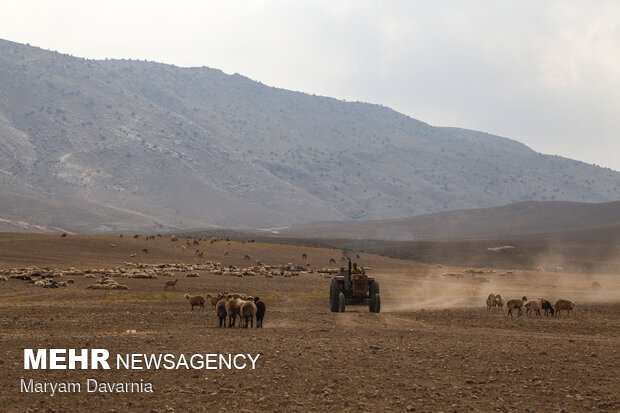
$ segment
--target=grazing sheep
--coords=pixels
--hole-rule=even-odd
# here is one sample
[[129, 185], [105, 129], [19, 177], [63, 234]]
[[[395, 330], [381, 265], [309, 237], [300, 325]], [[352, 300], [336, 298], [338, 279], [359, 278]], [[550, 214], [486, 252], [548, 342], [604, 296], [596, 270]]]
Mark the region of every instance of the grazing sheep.
[[503, 309], [504, 303], [504, 301], [501, 295], [497, 294], [495, 297], [496, 304], [497, 308], [502, 309]]
[[523, 305], [527, 300], [527, 299], [524, 295], [521, 300], [517, 299], [509, 300], [506, 304], [508, 311], [507, 315], [512, 317], [512, 312], [513, 308], [518, 310], [518, 316], [522, 316], [522, 309]]
[[558, 272], [562, 272], [564, 271], [563, 267], [559, 266], [556, 268], [557, 273]]
[[116, 244], [112, 243], [109, 245], [111, 248], [116, 248]]
[[243, 258], [245, 260], [251, 260], [251, 257], [249, 255], [245, 254]]
[[228, 256], [229, 255], [229, 251], [227, 250], [225, 250], [223, 254], [225, 255], [223, 256]]
[[166, 281], [165, 284], [165, 289], [166, 291], [168, 287], [172, 287], [173, 292], [175, 290], [175, 286], [178, 281], [178, 279], [177, 279], [170, 281]]
[[597, 281], [593, 281], [591, 285], [592, 285], [592, 288], [600, 288], [601, 286], [601, 284]]
[[8, 281], [8, 278], [5, 276], [0, 276], [0, 281]]
[[65, 233], [61, 234], [60, 238], [61, 236], [61, 238], [65, 238], [68, 236], [66, 235], [68, 234]]
[[225, 307], [228, 319], [229, 320], [228, 327], [234, 327], [236, 318], [239, 312], [239, 308], [237, 300], [230, 296], [229, 297], [229, 298], [225, 305]]
[[58, 284], [56, 281], [52, 280], [45, 280], [44, 283], [43, 288], [58, 288]]
[[307, 259], [307, 254], [306, 253], [302, 253], [302, 259]]
[[559, 299], [556, 302], [554, 307], [559, 317], [561, 310], [567, 311], [567, 315], [570, 316], [570, 312], [574, 309], [575, 305], [574, 303], [568, 300]]
[[187, 277], [193, 278], [200, 277], [200, 275], [196, 272], [189, 272], [191, 273], [187, 273], [186, 276]]
[[73, 284], [74, 282], [74, 280], [72, 279], [68, 279], [66, 280], [67, 284]]
[[254, 301], [256, 306], [256, 328], [262, 328], [263, 326], [264, 314], [265, 316], [266, 308], [265, 303], [258, 297], [254, 297]]
[[254, 317], [257, 311], [257, 308], [253, 300], [243, 300], [239, 299], [237, 300], [239, 307], [240, 327], [248, 328], [248, 321], [253, 329], [254, 327]]
[[145, 248], [141, 251], [144, 253], [148, 253], [148, 249], [146, 248]]
[[216, 306], [223, 297], [222, 295], [218, 293], [216, 294], [210, 294], [210, 293], [206, 295], [206, 298], [209, 299], [212, 305], [212, 309], [215, 309], [216, 307]]
[[219, 319], [219, 328], [226, 327], [226, 323], [227, 313], [226, 304], [228, 300], [226, 298], [222, 298], [217, 302], [216, 307], [216, 312]]
[[171, 235], [171, 242], [175, 242], [179, 240], [178, 239], [175, 235]]
[[543, 266], [539, 266], [535, 269], [539, 272], [545, 272], [545, 270]]
[[335, 265], [336, 264], [336, 260], [334, 258], [330, 258], [329, 261], [330, 264], [334, 263], [333, 264]]
[[541, 316], [541, 312], [540, 311], [542, 307], [542, 304], [540, 300], [530, 300], [532, 301], [528, 301], [525, 305], [526, 309], [526, 314], [529, 318], [533, 311], [536, 315]]
[[120, 284], [116, 284], [116, 289], [128, 290], [130, 288], [126, 285]]
[[496, 299], [494, 294], [490, 294], [487, 299], [486, 301], [487, 307], [487, 312], [490, 312], [492, 308], [496, 306]]
[[136, 257], [136, 253], [132, 253], [132, 255], [131, 253], [129, 257], [131, 258]]
[[545, 315], [546, 317], [550, 311], [551, 315], [552, 316], [553, 316], [555, 312], [553, 305], [547, 300], [542, 298], [538, 300], [540, 300], [543, 311], [544, 309]]
[[206, 302], [206, 298], [205, 297], [201, 295], [195, 296], [190, 296], [189, 294], [185, 294], [184, 298], [188, 300], [191, 306], [191, 310], [193, 311], [194, 307], [197, 306], [201, 307], [204, 310], [205, 309], [204, 304]]

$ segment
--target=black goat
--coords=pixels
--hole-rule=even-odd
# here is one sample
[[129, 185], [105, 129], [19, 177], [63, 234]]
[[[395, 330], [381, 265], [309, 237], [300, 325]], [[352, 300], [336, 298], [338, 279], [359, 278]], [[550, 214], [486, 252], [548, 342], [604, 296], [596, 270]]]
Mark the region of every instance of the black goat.
[[254, 297], [254, 301], [257, 309], [256, 314], [256, 328], [262, 328], [263, 326], [263, 321], [266, 310], [266, 307], [264, 302], [258, 297]]
[[542, 298], [540, 299], [542, 306], [543, 311], [544, 309], [545, 315], [546, 317], [550, 311], [551, 315], [552, 316], [553, 316], [555, 312], [555, 311], [552, 304], [547, 300]]
[[227, 312], [225, 306], [227, 300], [223, 298], [216, 304], [216, 310], [219, 320], [219, 327], [226, 327], [226, 322]]

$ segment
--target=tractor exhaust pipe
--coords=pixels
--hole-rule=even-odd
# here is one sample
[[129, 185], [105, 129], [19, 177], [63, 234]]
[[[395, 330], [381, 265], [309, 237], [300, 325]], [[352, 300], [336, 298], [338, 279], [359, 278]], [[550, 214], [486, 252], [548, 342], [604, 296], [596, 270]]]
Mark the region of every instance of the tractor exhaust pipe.
[[352, 263], [351, 258], [348, 257], [348, 271], [344, 278], [345, 278], [345, 291], [351, 291], [352, 289], [351, 281]]

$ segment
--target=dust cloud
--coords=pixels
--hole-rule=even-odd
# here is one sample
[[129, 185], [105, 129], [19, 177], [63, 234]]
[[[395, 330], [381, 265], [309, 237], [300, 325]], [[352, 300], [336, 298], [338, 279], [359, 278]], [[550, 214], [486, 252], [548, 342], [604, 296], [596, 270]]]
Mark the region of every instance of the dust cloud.
[[408, 275], [403, 273], [394, 275], [385, 280], [386, 287], [382, 289], [383, 311], [392, 312], [399, 312], [470, 307], [485, 307], [488, 294], [500, 294], [505, 301], [525, 296], [530, 300], [544, 298], [553, 303], [560, 298], [574, 301], [577, 306], [581, 303], [613, 303], [620, 302], [620, 276], [613, 274], [590, 274], [559, 272], [562, 268], [557, 268], [552, 271], [529, 271], [517, 270], [511, 271], [496, 269], [480, 269], [472, 273], [471, 269], [455, 268], [439, 268], [426, 274]]

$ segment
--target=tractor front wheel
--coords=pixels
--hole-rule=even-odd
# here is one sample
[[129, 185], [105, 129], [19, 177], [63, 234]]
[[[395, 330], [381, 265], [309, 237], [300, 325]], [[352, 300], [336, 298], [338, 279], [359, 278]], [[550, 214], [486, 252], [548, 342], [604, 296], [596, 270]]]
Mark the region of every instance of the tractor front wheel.
[[345, 312], [345, 307], [346, 303], [345, 296], [341, 291], [338, 297], [339, 299], [339, 312]]

